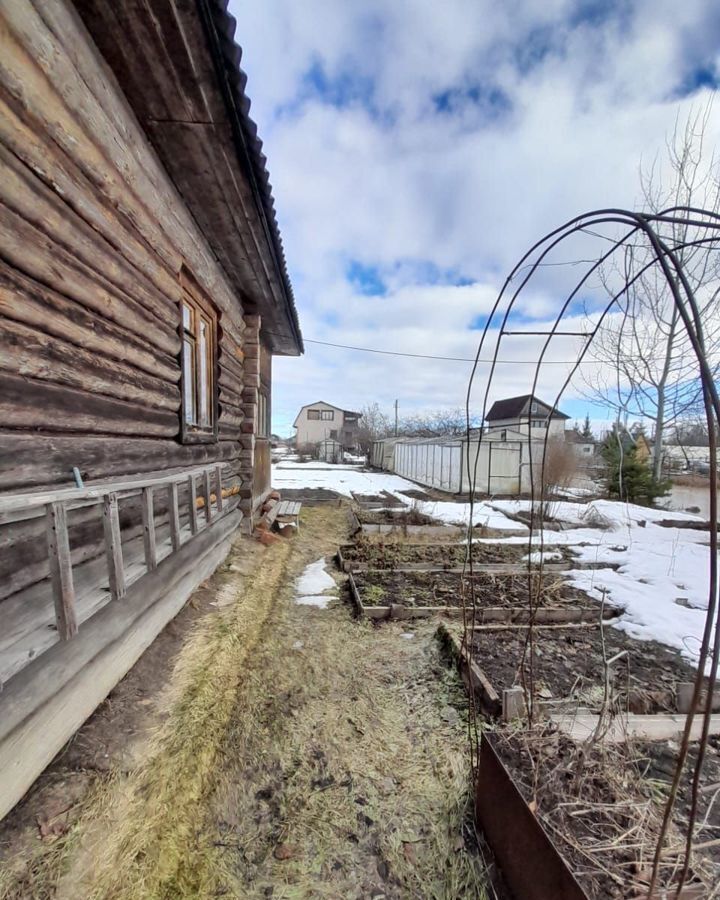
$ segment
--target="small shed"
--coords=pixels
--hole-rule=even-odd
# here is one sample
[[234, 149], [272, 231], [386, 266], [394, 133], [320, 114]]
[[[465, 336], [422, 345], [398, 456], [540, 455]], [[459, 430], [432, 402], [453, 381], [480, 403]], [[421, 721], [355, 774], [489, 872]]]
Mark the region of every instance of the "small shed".
[[318, 459], [330, 463], [337, 464], [343, 462], [343, 448], [341, 443], [337, 440], [328, 438], [319, 442], [317, 446], [318, 452]]

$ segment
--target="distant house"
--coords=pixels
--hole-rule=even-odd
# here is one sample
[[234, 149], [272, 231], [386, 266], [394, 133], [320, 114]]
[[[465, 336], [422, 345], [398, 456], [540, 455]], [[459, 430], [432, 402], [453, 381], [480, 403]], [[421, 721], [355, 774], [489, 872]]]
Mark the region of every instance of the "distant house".
[[297, 448], [315, 448], [322, 441], [331, 439], [339, 442], [343, 450], [351, 450], [357, 447], [359, 439], [359, 421], [362, 413], [342, 409], [322, 401], [319, 401], [302, 407], [293, 424], [296, 431], [295, 442]]
[[635, 459], [641, 462], [648, 462], [652, 456], [652, 451], [648, 440], [642, 431], [633, 432], [623, 427], [618, 430], [617, 428], [608, 436], [608, 440], [614, 436], [616, 441], [619, 438], [624, 452], [635, 451]]
[[513, 432], [507, 434], [507, 439], [515, 439], [518, 434], [525, 438], [530, 437], [544, 438], [546, 429], [550, 437], [565, 438], [565, 421], [570, 417], [530, 394], [516, 397], [496, 401], [485, 417], [486, 425], [486, 433], [488, 437], [494, 436], [490, 432], [499, 431], [502, 435], [503, 431]]
[[564, 437], [565, 442], [571, 445], [578, 459], [590, 459], [595, 455], [597, 447], [596, 441], [591, 437], [584, 437], [581, 433], [574, 429], [565, 430]]

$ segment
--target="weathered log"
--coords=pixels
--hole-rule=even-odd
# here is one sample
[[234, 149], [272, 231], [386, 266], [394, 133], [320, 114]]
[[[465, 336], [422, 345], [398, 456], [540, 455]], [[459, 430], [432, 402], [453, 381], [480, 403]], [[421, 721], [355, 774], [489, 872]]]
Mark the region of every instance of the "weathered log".
[[5, 259], [21, 271], [43, 283], [52, 286], [62, 281], [64, 294], [120, 325], [128, 325], [136, 334], [144, 334], [147, 341], [163, 352], [177, 354], [180, 348], [180, 341], [175, 329], [168, 323], [163, 325], [129, 295], [122, 292], [68, 251], [58, 242], [0, 201], [0, 241]]
[[11, 374], [30, 377], [35, 379], [121, 399], [139, 402], [144, 406], [176, 411], [180, 408], [180, 385], [171, 385], [118, 361], [85, 350], [37, 330], [0, 316], [0, 338], [3, 348], [0, 358], [0, 369]]
[[175, 357], [149, 348], [141, 336], [108, 320], [8, 265], [0, 259], [0, 312], [8, 318], [110, 359], [123, 361], [171, 384], [179, 382], [179, 364]]
[[171, 437], [179, 433], [179, 414], [171, 411], [155, 409], [116, 399], [98, 396], [91, 393], [0, 373], [0, 419], [4, 426], [24, 429], [45, 428], [49, 430], [141, 436]]
[[96, 230], [55, 192], [44, 184], [27, 165], [0, 143], [0, 170], [4, 174], [0, 181], [0, 201], [82, 263], [86, 271], [94, 273], [99, 283], [108, 285], [132, 300], [131, 309], [137, 307], [172, 329], [176, 326], [176, 311], [181, 292], [177, 279], [166, 286], [169, 293], [160, 290], [145, 275], [143, 271], [129, 262], [123, 254], [105, 239], [101, 239]]
[[215, 443], [183, 445], [174, 440], [158, 440], [121, 436], [101, 437], [90, 435], [35, 434], [31, 435], [8, 431], [0, 431], [0, 490], [14, 492], [33, 487], [72, 484], [72, 467], [77, 466], [86, 482], [101, 482], [119, 474], [161, 473], [219, 461], [227, 462], [238, 459], [240, 449], [235, 428], [235, 440]]
[[[204, 240], [198, 240], [198, 231], [186, 208], [177, 202], [177, 195], [161, 165], [147, 147], [147, 141], [103, 70], [98, 68], [97, 55], [88, 44], [76, 18], [61, 4], [52, 7], [42, 4], [37, 11], [25, 4], [22, 8], [3, 10], [9, 29], [0, 66], [0, 77], [25, 109], [31, 110], [38, 117], [37, 130], [49, 135], [57, 147], [74, 159], [97, 191], [105, 196], [132, 221], [140, 224], [146, 238], [167, 260], [173, 270], [178, 272], [183, 258], [189, 261], [195, 273], [204, 280], [215, 302], [228, 312], [237, 304]], [[63, 99], [48, 93], [47, 84], [63, 84]]]

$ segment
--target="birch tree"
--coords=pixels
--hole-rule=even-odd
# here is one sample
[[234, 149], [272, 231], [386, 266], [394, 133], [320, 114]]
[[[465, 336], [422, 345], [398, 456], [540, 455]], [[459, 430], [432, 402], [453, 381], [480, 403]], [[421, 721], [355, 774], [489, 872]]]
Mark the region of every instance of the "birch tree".
[[[619, 420], [634, 416], [650, 421], [653, 428], [653, 477], [660, 479], [664, 436], [677, 422], [702, 407], [702, 393], [695, 356], [664, 277], [656, 265], [637, 278], [600, 329], [589, 354], [598, 365], [586, 383], [593, 398], [614, 409]], [[712, 108], [711, 102], [698, 112], [691, 112], [684, 123], [677, 122], [672, 136], [666, 141], [665, 152], [648, 168], [640, 169], [641, 188], [646, 211], [655, 212], [674, 206], [700, 207], [720, 214], [720, 181], [717, 159], [706, 137]], [[705, 349], [713, 369], [717, 374], [720, 345], [720, 260], [717, 249], [707, 246], [686, 246], [698, 236], [689, 225], [668, 225], [668, 239], [676, 249], [700, 307], [706, 338]], [[624, 258], [600, 275], [607, 291], [615, 295], [619, 284], [628, 282], [652, 260], [652, 250], [639, 241], [626, 249]]]

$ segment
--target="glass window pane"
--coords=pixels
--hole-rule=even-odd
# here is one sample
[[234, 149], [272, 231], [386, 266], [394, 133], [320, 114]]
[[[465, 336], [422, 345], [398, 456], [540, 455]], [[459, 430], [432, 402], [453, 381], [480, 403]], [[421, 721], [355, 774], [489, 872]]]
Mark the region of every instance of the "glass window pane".
[[187, 424], [195, 424], [197, 421], [196, 408], [194, 360], [195, 352], [195, 346], [194, 341], [186, 337], [183, 343], [183, 397], [184, 419]]
[[209, 330], [207, 322], [201, 318], [198, 351], [199, 385], [200, 398], [199, 396], [199, 411], [200, 413], [199, 422], [201, 426], [206, 427], [210, 426], [210, 395], [209, 350]]
[[183, 303], [182, 306], [183, 324], [183, 328], [187, 331], [193, 331], [193, 310], [187, 303]]

